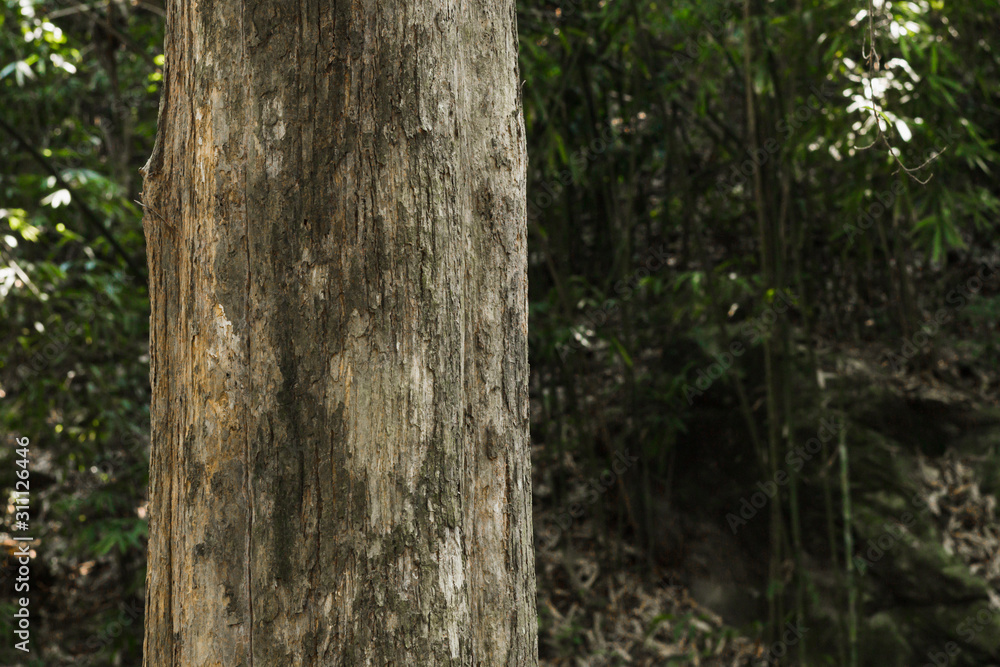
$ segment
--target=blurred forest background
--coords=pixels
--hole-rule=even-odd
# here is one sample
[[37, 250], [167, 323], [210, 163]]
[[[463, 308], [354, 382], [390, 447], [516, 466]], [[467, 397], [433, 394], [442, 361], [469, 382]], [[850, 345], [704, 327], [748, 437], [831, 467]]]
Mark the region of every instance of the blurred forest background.
[[[528, 133], [531, 392], [540, 657], [546, 665], [1000, 665], [1000, 548], [995, 496], [1000, 488], [998, 173], [1000, 166], [1000, 5], [994, 0], [884, 2], [665, 0], [522, 0], [518, 7], [525, 121]], [[3, 425], [0, 478], [7, 516], [0, 540], [8, 557], [0, 592], [0, 663], [26, 665], [137, 665], [141, 663], [148, 469], [148, 316], [140, 169], [151, 152], [162, 80], [164, 13], [158, 0], [0, 0], [0, 419]], [[31, 438], [32, 653], [12, 651], [14, 437]]]

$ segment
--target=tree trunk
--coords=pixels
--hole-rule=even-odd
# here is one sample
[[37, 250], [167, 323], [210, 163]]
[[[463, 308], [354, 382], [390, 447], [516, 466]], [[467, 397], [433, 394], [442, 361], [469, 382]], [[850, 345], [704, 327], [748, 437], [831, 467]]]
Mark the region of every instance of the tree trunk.
[[424, 0], [197, 3], [168, 0], [165, 79], [156, 146], [144, 173], [151, 302], [152, 446], [145, 666], [220, 665], [535, 665], [537, 658], [528, 435], [525, 150], [519, 83], [514, 2]]

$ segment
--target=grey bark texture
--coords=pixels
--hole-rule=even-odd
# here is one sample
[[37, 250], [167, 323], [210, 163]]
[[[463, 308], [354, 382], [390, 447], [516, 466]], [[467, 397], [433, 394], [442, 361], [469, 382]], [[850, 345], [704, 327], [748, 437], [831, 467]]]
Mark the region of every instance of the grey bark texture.
[[525, 152], [514, 1], [382, 0], [190, 2], [167, 0], [166, 74], [156, 146], [143, 174], [151, 302], [152, 452], [145, 658], [146, 666], [401, 665], [536, 665], [537, 653], [528, 430]]

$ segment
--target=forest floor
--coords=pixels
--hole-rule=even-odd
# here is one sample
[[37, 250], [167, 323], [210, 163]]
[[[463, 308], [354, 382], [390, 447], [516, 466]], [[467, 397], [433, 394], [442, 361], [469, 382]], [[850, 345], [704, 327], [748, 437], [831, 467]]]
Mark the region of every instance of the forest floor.
[[[797, 664], [779, 658], [784, 652], [781, 642], [769, 647], [760, 640], [761, 623], [751, 624], [751, 633], [728, 625], [721, 616], [695, 599], [684, 583], [692, 580], [691, 572], [672, 570], [655, 579], [642, 575], [644, 554], [615, 536], [614, 550], [629, 564], [619, 570], [602, 567], [605, 539], [592, 521], [583, 520], [574, 528], [572, 549], [536, 549], [541, 665], [591, 667], [611, 665], [736, 667]], [[960, 557], [972, 575], [988, 580], [995, 592], [991, 603], [1000, 610], [1000, 521], [996, 518], [996, 498], [981, 491], [971, 462], [950, 451], [937, 458], [922, 460], [920, 474], [921, 496], [934, 514], [943, 534], [942, 548]], [[536, 513], [535, 522], [556, 521], [548, 509]], [[724, 606], [732, 600], [718, 598]]]
[[[549, 486], [553, 475], [544, 465], [535, 468], [535, 521], [541, 665], [591, 667], [610, 665], [737, 667], [798, 664], [783, 655], [798, 640], [793, 623], [786, 627], [787, 644], [766, 645], [761, 638], [766, 615], [765, 582], [752, 585], [752, 570], [760, 574], [767, 556], [735, 543], [720, 513], [672, 506], [669, 516], [660, 516], [656, 530], [667, 535], [657, 547], [679, 553], [650, 555], [606, 525], [616, 519], [604, 515], [601, 502], [570, 518], [567, 499], [584, 499], [590, 489], [586, 468], [564, 451], [560, 474], [577, 485], [556, 501]], [[1000, 522], [997, 517], [996, 474], [987, 474], [997, 452], [996, 374], [964, 363], [952, 350], [939, 351], [939, 363], [921, 373], [892, 373], [885, 370], [886, 349], [870, 348], [826, 349], [818, 384], [833, 393], [838, 382], [855, 394], [851, 423], [855, 433], [871, 428], [895, 455], [913, 463], [906, 476], [927, 509], [934, 538], [948, 562], [961, 564], [971, 579], [984, 582], [990, 608], [1000, 614]], [[868, 576], [897, 577], [891, 568], [909, 568], [899, 552]], [[879, 391], [884, 400], [870, 411], [859, 387]], [[716, 560], [728, 571], [723, 584], [703, 573]], [[830, 554], [815, 547], [813, 557], [825, 565], [809, 565], [819, 580]], [[966, 649], [965, 659], [976, 665], [1000, 664]], [[738, 481], [713, 471], [707, 475], [721, 488]], [[967, 447], [963, 435], [981, 439], [979, 449]], [[832, 612], [827, 618], [843, 617], [843, 610]], [[855, 553], [865, 553], [866, 544], [858, 544]], [[986, 436], [982, 427], [994, 427]]]

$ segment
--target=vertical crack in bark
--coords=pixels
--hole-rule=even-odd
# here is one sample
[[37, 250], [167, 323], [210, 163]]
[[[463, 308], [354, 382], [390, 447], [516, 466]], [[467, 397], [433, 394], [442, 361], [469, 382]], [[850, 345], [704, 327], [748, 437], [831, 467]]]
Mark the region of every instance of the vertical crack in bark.
[[[254, 593], [252, 585], [252, 545], [254, 510], [253, 496], [250, 477], [252, 468], [250, 441], [250, 427], [244, 428], [245, 473], [245, 491], [247, 506], [246, 570], [249, 655], [249, 665], [252, 667], [254, 662], [253, 639], [254, 630], [253, 609]], [[251, 325], [252, 260], [250, 250], [249, 235], [250, 231], [249, 216], [244, 215], [247, 264], [247, 295], [245, 327], [246, 345], [246, 381], [248, 385], [243, 402], [244, 424], [249, 424], [250, 407], [249, 402], [253, 396], [253, 371], [251, 351], [252, 342]], [[244, 175], [244, 191], [246, 184]]]
[[[171, 455], [167, 476], [169, 483], [168, 503], [167, 512], [164, 513], [167, 518], [166, 530], [167, 534], [167, 545], [175, 545], [173, 531], [175, 502], [174, 504], [174, 489], [176, 477], [178, 473], [177, 457]], [[167, 611], [171, 624], [171, 660], [173, 664], [177, 664], [176, 656], [177, 650], [177, 644], [172, 639], [176, 631], [173, 626], [174, 618], [172, 601], [174, 596], [173, 586], [174, 582], [173, 575], [174, 565], [173, 550], [172, 546], [167, 549], [167, 588], [168, 594]], [[166, 395], [170, 396], [171, 379], [173, 368], [166, 375]], [[172, 423], [170, 404], [168, 401], [165, 418], [168, 425]], [[164, 334], [168, 318], [164, 317], [162, 321]], [[161, 242], [164, 231], [161, 226], [160, 233]], [[172, 446], [169, 453], [174, 454]], [[172, 442], [169, 437], [166, 442]]]
[[[244, 393], [242, 408], [244, 412], [243, 423], [248, 426], [244, 429], [244, 479], [247, 508], [246, 565], [248, 655], [249, 667], [253, 667], [254, 661], [254, 619], [253, 610], [254, 594], [252, 582], [252, 546], [254, 507], [251, 477], [252, 464], [250, 442], [250, 403], [253, 397], [253, 367], [251, 362], [252, 328], [252, 285], [253, 269], [250, 248], [250, 232], [247, 184], [247, 173], [245, 165], [240, 175], [243, 180], [244, 216], [244, 241], [246, 248], [247, 271], [246, 304], [244, 316], [244, 335], [246, 339], [246, 377], [247, 387]], [[241, 3], [240, 13], [242, 62], [245, 70], [245, 77], [249, 77], [248, 62], [246, 55], [246, 3]], [[247, 132], [250, 125], [249, 118], [245, 118], [242, 131]], [[252, 107], [244, 102], [244, 113]]]

